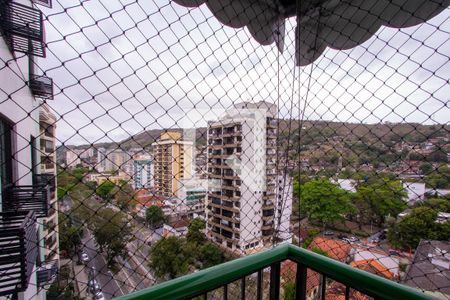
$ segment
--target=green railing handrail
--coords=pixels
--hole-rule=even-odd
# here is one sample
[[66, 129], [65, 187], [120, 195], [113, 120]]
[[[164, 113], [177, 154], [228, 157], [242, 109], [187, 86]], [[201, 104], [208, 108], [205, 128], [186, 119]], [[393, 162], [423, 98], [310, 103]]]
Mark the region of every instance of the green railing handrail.
[[158, 300], [190, 298], [221, 287], [243, 277], [254, 273], [275, 263], [289, 259], [325, 275], [330, 278], [349, 286], [377, 299], [433, 299], [428, 295], [411, 288], [358, 269], [329, 258], [290, 244], [285, 244], [265, 251], [244, 257], [184, 276], [135, 292], [119, 297], [120, 300], [133, 299], [133, 300], [146, 299]]

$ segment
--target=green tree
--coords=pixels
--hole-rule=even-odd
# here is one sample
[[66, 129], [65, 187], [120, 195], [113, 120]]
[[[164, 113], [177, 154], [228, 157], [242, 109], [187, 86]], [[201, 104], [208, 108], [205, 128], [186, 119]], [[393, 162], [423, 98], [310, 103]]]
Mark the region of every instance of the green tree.
[[217, 246], [209, 242], [201, 246], [200, 249], [198, 258], [202, 265], [202, 268], [206, 268], [223, 263], [225, 261], [225, 257], [223, 251]]
[[299, 207], [301, 212], [306, 212], [310, 220], [316, 221], [321, 223], [325, 226], [340, 220], [344, 220], [344, 215], [353, 211], [353, 206], [350, 201], [350, 193], [340, 188], [326, 179], [316, 179], [308, 182], [301, 186], [301, 190], [296, 192], [300, 195], [300, 203]]
[[423, 163], [420, 165], [420, 169], [422, 173], [422, 174], [426, 175], [431, 173], [433, 171], [433, 167], [432, 164], [427, 162], [428, 163]]
[[293, 300], [295, 299], [295, 295], [296, 287], [295, 282], [290, 281], [286, 283], [283, 288], [284, 288], [284, 300]]
[[81, 298], [75, 294], [75, 290], [73, 286], [73, 282], [65, 286], [62, 286], [57, 283], [53, 283], [49, 288], [47, 293], [46, 295], [46, 299], [51, 300], [65, 300], [69, 299], [74, 300], [81, 300], [85, 298]]
[[424, 201], [423, 206], [429, 207], [438, 211], [439, 212], [441, 212], [450, 213], [450, 198], [430, 198], [432, 199], [428, 199], [425, 203]]
[[78, 248], [81, 244], [81, 238], [83, 234], [83, 230], [81, 226], [74, 225], [71, 219], [69, 219], [67, 215], [63, 213], [58, 213], [58, 224], [59, 244], [60, 250], [66, 251], [70, 258], [76, 254]]
[[206, 223], [202, 219], [196, 218], [191, 221], [188, 227], [188, 232], [186, 237], [188, 241], [193, 242], [199, 243], [204, 242], [206, 238], [204, 233], [203, 230], [205, 229]]
[[441, 149], [434, 150], [431, 154], [427, 156], [427, 160], [433, 162], [441, 162], [446, 163], [448, 162], [447, 153]]
[[129, 238], [131, 231], [127, 224], [128, 222], [125, 214], [106, 208], [98, 211], [97, 215], [94, 221], [94, 230], [93, 230], [95, 238], [102, 252], [105, 251], [107, 256], [107, 261], [108, 265], [112, 265], [114, 262], [114, 258], [119, 255], [126, 255], [126, 245], [129, 240]]
[[440, 230], [442, 226], [438, 223], [436, 223], [437, 211], [427, 207], [421, 207], [417, 208], [414, 208], [410, 214], [406, 216], [388, 230], [388, 240], [393, 246], [406, 249], [415, 249], [419, 243], [421, 239], [438, 239], [441, 237]]
[[441, 165], [437, 170], [433, 171], [430, 175], [426, 176], [425, 181], [427, 186], [431, 188], [438, 189], [445, 189], [450, 188], [450, 170], [447, 165]]
[[146, 211], [146, 220], [152, 228], [157, 228], [162, 225], [165, 220], [165, 216], [163, 211], [162, 210], [159, 206], [154, 205], [149, 207], [148, 207]]
[[439, 240], [450, 242], [450, 221], [448, 221], [444, 223], [439, 225], [438, 227], [438, 231], [437, 238]]
[[173, 279], [179, 276], [187, 273], [193, 261], [192, 256], [185, 250], [186, 246], [186, 240], [171, 236], [171, 237], [160, 239], [152, 248], [148, 265], [154, 271], [156, 276], [160, 278], [166, 278]]
[[404, 200], [407, 195], [400, 181], [383, 178], [375, 178], [363, 183], [358, 186], [357, 191], [353, 198], [357, 211], [361, 218], [367, 221], [376, 222], [374, 223], [381, 227], [385, 220], [386, 216], [390, 215], [395, 217], [406, 208], [406, 204]]
[[112, 192], [114, 195], [115, 200], [118, 207], [123, 210], [127, 211], [131, 208], [134, 208], [136, 205], [135, 194], [133, 189], [130, 185], [125, 183], [120, 186], [121, 187], [116, 187], [115, 191]]
[[99, 185], [96, 190], [96, 194], [102, 198], [106, 201], [108, 201], [113, 198], [113, 194], [112, 192], [115, 186], [116, 185], [112, 182], [108, 180], [106, 180]]

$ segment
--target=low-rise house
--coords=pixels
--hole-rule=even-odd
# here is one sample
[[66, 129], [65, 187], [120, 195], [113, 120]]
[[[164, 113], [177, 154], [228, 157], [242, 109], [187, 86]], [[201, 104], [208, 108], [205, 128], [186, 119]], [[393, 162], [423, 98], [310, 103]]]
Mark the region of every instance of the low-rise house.
[[407, 272], [403, 283], [414, 288], [416, 288], [429, 293], [440, 298], [447, 299], [450, 297], [450, 242], [431, 240], [422, 240], [416, 250], [412, 263]]
[[442, 223], [440, 224], [450, 221], [450, 213], [440, 212], [439, 211], [436, 221], [438, 223]]
[[426, 189], [425, 187], [425, 183], [419, 182], [403, 182], [403, 187], [407, 193], [407, 197], [406, 201], [408, 205], [413, 205], [418, 202], [423, 201], [425, 198]]
[[357, 268], [385, 278], [390, 280], [394, 279], [394, 274], [389, 268], [384, 265], [379, 261], [376, 259], [373, 258], [369, 259], [356, 261], [352, 261], [350, 265]]
[[163, 225], [163, 229], [162, 236], [164, 237], [168, 237], [172, 236], [179, 237], [185, 236], [187, 234], [188, 230], [189, 221], [185, 220], [179, 220], [177, 221], [169, 224], [165, 224]]
[[162, 205], [163, 199], [160, 197], [153, 194], [150, 190], [146, 189], [139, 189], [135, 194], [134, 198], [136, 201], [136, 205], [133, 210], [133, 213], [137, 215], [142, 218], [145, 218], [146, 211], [148, 207], [152, 206], [156, 206], [161, 207]]
[[343, 189], [350, 192], [356, 192], [356, 187], [358, 183], [356, 180], [352, 179], [337, 179], [337, 182], [334, 183], [336, 183]]
[[[370, 259], [366, 260], [362, 260], [357, 262], [352, 262], [351, 265], [352, 266], [367, 272], [383, 277], [387, 279], [393, 279], [394, 274], [391, 272], [384, 266], [375, 259]], [[334, 281], [330, 285], [326, 290], [326, 294], [325, 299], [327, 300], [346, 299], [345, 295], [346, 293], [346, 288], [344, 284]], [[349, 293], [349, 299], [360, 300], [367, 300], [371, 299], [371, 298], [358, 291], [351, 289]]]
[[[400, 261], [399, 257], [391, 255], [381, 250], [370, 248], [372, 249], [368, 249], [360, 247], [355, 247], [352, 252], [353, 262], [354, 266], [369, 264], [373, 267], [379, 267], [380, 272], [382, 273], [381, 270], [386, 270], [393, 274], [392, 278], [398, 278], [400, 269], [399, 267]], [[384, 276], [385, 277], [391, 279], [389, 276]], [[383, 274], [387, 275], [387, 273]], [[374, 263], [377, 262], [377, 264]]]
[[329, 239], [321, 237], [316, 237], [311, 243], [308, 248], [309, 249], [314, 251], [314, 249], [318, 249], [327, 253], [330, 258], [340, 261], [345, 263], [350, 261], [350, 255], [352, 248], [352, 246], [346, 242], [338, 240]]
[[429, 197], [444, 197], [450, 194], [450, 189], [443, 189], [427, 188], [425, 192], [428, 196]]
[[116, 175], [115, 175], [104, 173], [95, 173], [87, 174], [85, 178], [86, 181], [94, 181], [99, 185], [106, 181], [110, 181], [116, 184], [118, 184], [121, 182], [129, 182], [130, 178], [130, 177], [127, 173], [123, 172], [120, 172]]

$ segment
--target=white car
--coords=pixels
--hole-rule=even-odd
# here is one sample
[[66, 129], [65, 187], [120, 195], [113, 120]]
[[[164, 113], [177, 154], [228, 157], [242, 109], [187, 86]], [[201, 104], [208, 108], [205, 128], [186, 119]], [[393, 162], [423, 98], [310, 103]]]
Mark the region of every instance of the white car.
[[99, 282], [98, 284], [97, 280], [93, 279], [94, 280], [89, 280], [88, 282], [88, 286], [90, 289], [92, 293], [96, 293], [101, 290], [100, 287]]
[[97, 300], [105, 300], [105, 299], [104, 295], [102, 291], [99, 291], [95, 293], [94, 299]]
[[85, 263], [87, 263], [89, 260], [89, 256], [87, 255], [88, 254], [83, 252], [81, 255], [81, 261]]

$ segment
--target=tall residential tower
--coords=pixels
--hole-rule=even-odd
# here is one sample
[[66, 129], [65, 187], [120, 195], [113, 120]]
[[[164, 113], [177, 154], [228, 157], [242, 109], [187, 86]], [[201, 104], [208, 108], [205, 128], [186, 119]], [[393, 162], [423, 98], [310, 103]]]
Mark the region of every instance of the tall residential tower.
[[181, 187], [181, 180], [191, 178], [193, 171], [193, 143], [189, 141], [182, 141], [182, 134], [178, 132], [166, 132], [161, 134], [160, 138], [152, 144], [155, 164], [155, 174], [154, 178], [156, 191], [163, 196], [168, 197], [176, 197], [178, 191]]
[[219, 120], [208, 123], [208, 174], [207, 233], [209, 238], [220, 245], [234, 252], [245, 253], [270, 245], [276, 237], [276, 231], [280, 226], [275, 222], [286, 218], [276, 218], [276, 209], [291, 208], [285, 205], [279, 207], [278, 203], [283, 204], [283, 197], [277, 197], [277, 189], [284, 181], [278, 184], [276, 166], [276, 141], [277, 135], [276, 118], [277, 106], [266, 102], [250, 103], [243, 102], [237, 105]]

